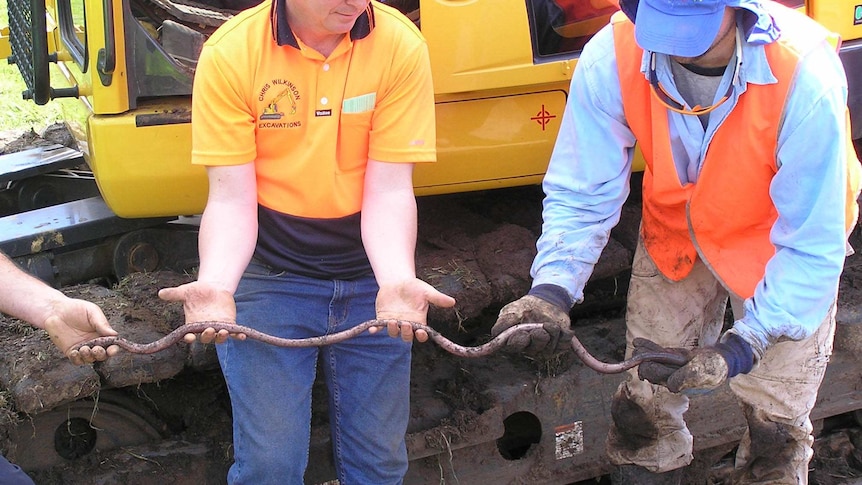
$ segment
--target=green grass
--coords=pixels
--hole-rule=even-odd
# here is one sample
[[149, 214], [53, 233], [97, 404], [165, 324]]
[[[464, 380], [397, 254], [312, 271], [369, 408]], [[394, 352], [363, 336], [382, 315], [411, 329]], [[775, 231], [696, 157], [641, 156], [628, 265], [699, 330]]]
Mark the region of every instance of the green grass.
[[0, 112], [0, 131], [34, 128], [38, 132], [62, 118], [62, 108], [57, 102], [50, 102], [43, 106], [38, 106], [31, 100], [22, 99], [21, 93], [27, 88], [16, 66], [3, 63], [0, 67], [0, 102], [4, 107]]
[[[38, 106], [31, 100], [23, 100], [21, 93], [27, 88], [16, 66], [8, 64], [6, 60], [0, 60], [0, 108], [0, 131], [32, 128], [39, 131], [62, 118], [62, 109], [58, 101], [52, 101], [43, 106]], [[8, 19], [6, 5], [6, 0], [0, 0], [0, 26], [8, 26]]]

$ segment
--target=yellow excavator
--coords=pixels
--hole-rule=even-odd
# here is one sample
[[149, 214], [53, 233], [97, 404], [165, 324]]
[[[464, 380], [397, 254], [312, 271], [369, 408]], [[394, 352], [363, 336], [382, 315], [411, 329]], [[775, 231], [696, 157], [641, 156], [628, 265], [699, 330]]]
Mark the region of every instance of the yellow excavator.
[[[196, 263], [196, 223], [206, 201], [207, 185], [204, 168], [190, 165], [191, 90], [201, 45], [216, 28], [249, 4], [241, 0], [7, 0], [9, 26], [0, 26], [0, 55], [17, 66], [27, 86], [23, 96], [40, 105], [64, 98], [64, 121], [75, 143], [37, 148], [0, 157], [0, 249], [43, 279], [60, 287], [107, 276], [115, 281], [136, 272], [189, 271]], [[462, 227], [462, 235], [444, 241], [439, 233], [428, 238], [436, 258], [421, 253], [422, 274], [449, 291], [473, 291], [464, 301], [480, 302], [454, 316], [458, 329], [523, 293], [505, 257], [534, 251], [541, 183], [561, 121], [572, 75], [583, 46], [619, 8], [614, 0], [388, 0], [418, 26], [428, 42], [435, 89], [439, 163], [417, 166], [414, 180], [421, 207], [438, 207], [451, 199], [470, 211], [440, 210], [444, 224], [420, 218], [420, 227]], [[603, 454], [612, 393], [621, 377], [600, 376], [576, 364], [563, 371], [524, 369], [502, 358], [489, 363], [450, 362], [415, 378], [417, 389], [434, 377], [438, 390], [417, 391], [408, 442], [412, 464], [405, 483], [570, 483], [597, 477], [609, 470]], [[40, 396], [40, 408], [24, 407], [25, 396], [12, 393], [12, 399], [31, 424], [51, 414], [50, 426], [29, 425], [36, 431], [19, 433], [18, 448], [0, 450], [31, 471], [71, 460], [52, 439], [77, 417], [93, 411], [74, 402], [96, 391], [91, 387], [72, 397]], [[801, 10], [841, 35], [840, 55], [848, 76], [853, 139], [862, 140], [862, 7], [857, 0], [779, 0], [784, 5]], [[479, 235], [479, 227], [500, 220], [500, 211], [487, 202], [494, 197], [519, 197], [529, 193], [532, 219], [498, 242], [496, 271], [498, 287], [477, 276], [483, 260], [466, 256], [464, 248], [478, 238], [493, 239], [494, 227]], [[848, 345], [846, 352], [836, 351], [814, 417], [820, 420], [862, 409], [860, 349]], [[718, 393], [707, 399], [694, 399], [689, 418], [698, 450], [727, 451], [741, 435], [741, 417], [715, 420], [715, 406], [734, 407], [730, 393]], [[437, 375], [445, 368], [457, 375], [481, 376], [483, 399], [470, 416], [469, 426], [454, 426], [464, 415], [436, 403], [448, 375]], [[608, 270], [601, 291], [619, 301], [621, 277], [631, 253], [625, 234], [615, 233], [618, 263]], [[313, 445], [309, 483], [327, 483], [334, 478], [324, 439]], [[110, 424], [86, 428], [94, 437], [89, 450], [110, 448], [109, 440], [95, 438], [139, 418], [122, 405]], [[276, 119], [294, 107], [290, 88], [277, 93], [261, 118]], [[845, 334], [862, 321], [852, 306], [839, 313]], [[158, 439], [159, 433], [139, 432], [131, 442]], [[596, 335], [622, 336], [619, 322], [613, 330], [596, 330]], [[520, 220], [518, 211], [508, 210], [507, 229]], [[636, 203], [623, 214], [635, 214], [627, 227], [637, 229]], [[65, 176], [72, 169], [89, 174], [83, 179]], [[37, 454], [14, 450], [45, 450]]]

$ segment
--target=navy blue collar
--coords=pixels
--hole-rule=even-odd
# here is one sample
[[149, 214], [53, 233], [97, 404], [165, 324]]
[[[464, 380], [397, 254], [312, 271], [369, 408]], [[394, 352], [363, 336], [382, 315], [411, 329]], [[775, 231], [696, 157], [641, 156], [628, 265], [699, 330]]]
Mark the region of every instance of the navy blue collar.
[[[299, 45], [289, 25], [286, 8], [286, 0], [272, 0], [271, 17], [271, 21], [273, 29], [273, 37], [279, 46], [289, 45], [298, 49]], [[351, 40], [357, 40], [368, 36], [374, 27], [374, 11], [370, 1], [367, 8], [357, 19], [350, 32], [350, 36]]]

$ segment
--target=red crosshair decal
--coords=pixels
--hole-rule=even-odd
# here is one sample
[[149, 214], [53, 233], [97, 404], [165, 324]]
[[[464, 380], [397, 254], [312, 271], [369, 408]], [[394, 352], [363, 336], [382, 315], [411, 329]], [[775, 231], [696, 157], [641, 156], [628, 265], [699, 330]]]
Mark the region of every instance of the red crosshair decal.
[[550, 121], [558, 116], [550, 114], [546, 109], [543, 103], [541, 109], [537, 114], [537, 115], [530, 118], [540, 124], [542, 128], [542, 131], [545, 131], [545, 127]]

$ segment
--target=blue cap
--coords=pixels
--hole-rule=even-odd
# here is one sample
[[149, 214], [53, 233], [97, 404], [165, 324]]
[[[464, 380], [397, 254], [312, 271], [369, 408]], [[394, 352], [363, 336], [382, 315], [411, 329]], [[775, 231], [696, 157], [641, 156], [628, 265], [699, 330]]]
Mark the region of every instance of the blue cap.
[[638, 45], [645, 50], [670, 55], [684, 57], [697, 57], [706, 52], [714, 42], [722, 23], [727, 0], [640, 0], [636, 14], [635, 35]]

